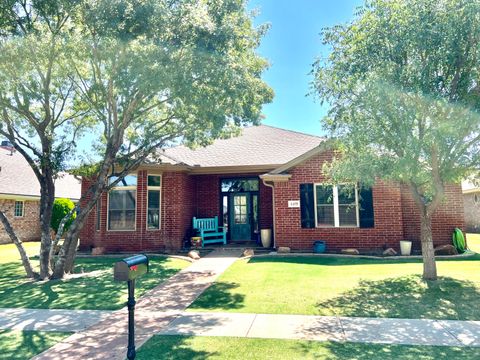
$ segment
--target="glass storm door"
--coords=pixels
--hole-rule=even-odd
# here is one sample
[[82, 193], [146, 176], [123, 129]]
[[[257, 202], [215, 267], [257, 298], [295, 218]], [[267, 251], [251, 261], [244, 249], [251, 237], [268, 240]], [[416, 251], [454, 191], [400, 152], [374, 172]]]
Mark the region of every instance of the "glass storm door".
[[250, 212], [251, 204], [250, 206], [251, 198], [250, 193], [236, 193], [230, 195], [230, 207], [231, 205], [230, 214], [230, 222], [231, 240], [236, 241], [247, 240], [251, 240], [251, 236], [252, 228]]

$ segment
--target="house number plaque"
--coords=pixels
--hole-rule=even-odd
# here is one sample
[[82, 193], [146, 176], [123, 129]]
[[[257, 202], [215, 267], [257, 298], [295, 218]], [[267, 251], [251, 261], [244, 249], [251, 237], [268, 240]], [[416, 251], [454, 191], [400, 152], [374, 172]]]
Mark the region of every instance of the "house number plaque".
[[300, 201], [298, 200], [289, 200], [288, 203], [288, 207], [291, 208], [299, 208], [300, 206]]

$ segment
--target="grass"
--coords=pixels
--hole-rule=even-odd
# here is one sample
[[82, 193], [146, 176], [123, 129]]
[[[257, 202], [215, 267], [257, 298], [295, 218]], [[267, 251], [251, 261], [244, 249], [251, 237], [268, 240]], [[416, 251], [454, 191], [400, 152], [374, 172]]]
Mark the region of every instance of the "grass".
[[[2, 308], [46, 308], [69, 309], [92, 309], [115, 310], [124, 306], [127, 299], [127, 288], [125, 283], [121, 283], [113, 281], [113, 265], [119, 258], [94, 257], [90, 258], [76, 258], [75, 275], [62, 280], [35, 282], [25, 277], [23, 268], [19, 260], [18, 255], [12, 245], [0, 245], [0, 303]], [[187, 266], [189, 262], [182, 260], [158, 256], [150, 258], [151, 270], [148, 274], [137, 280], [136, 295], [138, 297]], [[37, 253], [33, 244], [26, 243], [30, 255]], [[38, 260], [33, 260], [34, 265], [38, 265]]]
[[425, 282], [421, 279], [422, 265], [420, 260], [405, 259], [399, 260], [377, 260], [327, 257], [261, 257], [237, 261], [208, 289], [190, 306], [189, 310], [283, 314], [299, 314], [407, 318], [455, 319], [466, 320], [480, 320], [480, 254], [473, 257], [455, 260], [451, 259], [437, 261], [439, 280], [435, 282]]
[[[20, 257], [17, 249], [14, 244], [5, 244], [0, 246], [0, 264], [3, 263], [12, 262], [16, 261], [20, 262]], [[39, 242], [24, 242], [23, 244], [28, 256], [31, 257], [37, 256], [39, 254], [40, 244]]]
[[37, 354], [38, 354], [49, 348], [71, 334], [67, 333], [59, 332], [23, 331], [0, 330], [0, 360], [23, 360], [29, 359]]
[[417, 346], [366, 344], [339, 342], [323, 342], [292, 340], [262, 339], [226, 337], [195, 337], [173, 336], [155, 336], [140, 348], [137, 354], [137, 360], [157, 359], [174, 360], [228, 359], [232, 360], [239, 359], [260, 360], [267, 359], [271, 360], [280, 359], [346, 359], [369, 360], [400, 359], [418, 360], [459, 359], [480, 359], [480, 348], [443, 347], [439, 346]]
[[470, 250], [480, 253], [480, 234], [469, 233], [468, 235], [467, 233], [467, 244], [470, 249]]

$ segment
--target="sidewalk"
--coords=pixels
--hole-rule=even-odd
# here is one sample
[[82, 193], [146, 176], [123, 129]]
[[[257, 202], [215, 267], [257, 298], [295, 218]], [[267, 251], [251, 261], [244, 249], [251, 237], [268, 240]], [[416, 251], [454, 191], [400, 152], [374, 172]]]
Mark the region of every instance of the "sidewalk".
[[[218, 249], [178, 273], [165, 282], [148, 292], [141, 298], [137, 302], [135, 317], [136, 323], [136, 347], [138, 348], [153, 335], [161, 331], [178, 316], [185, 309], [229, 267], [241, 254], [243, 249]], [[123, 309], [112, 313], [106, 320], [101, 321], [84, 331], [74, 334], [32, 359], [38, 360], [85, 359], [125, 359], [127, 343], [127, 309]]]
[[170, 325], [158, 334], [163, 335], [223, 336], [257, 338], [296, 339], [320, 341], [342, 341], [368, 343], [414, 345], [460, 346], [480, 346], [480, 321], [462, 321], [418, 319], [368, 318], [360, 318], [296, 315], [259, 314], [237, 313], [202, 313], [184, 312], [181, 316], [177, 317]]
[[100, 321], [107, 319], [112, 313], [112, 311], [84, 310], [71, 310], [49, 309], [0, 309], [0, 329], [23, 330], [73, 332], [82, 331]]

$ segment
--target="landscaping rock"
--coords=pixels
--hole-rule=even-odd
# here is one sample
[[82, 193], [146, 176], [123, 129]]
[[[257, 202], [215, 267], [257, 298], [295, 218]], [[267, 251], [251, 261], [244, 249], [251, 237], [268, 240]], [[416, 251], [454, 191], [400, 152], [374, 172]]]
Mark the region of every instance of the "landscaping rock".
[[346, 249], [342, 249], [341, 252], [342, 254], [353, 255], [359, 255], [359, 251], [356, 249], [352, 248], [348, 248]]
[[242, 255], [244, 257], [249, 257], [254, 256], [254, 250], [252, 249], [245, 249]]
[[189, 250], [188, 257], [189, 257], [195, 260], [201, 259], [200, 258], [199, 252], [195, 250], [191, 250], [190, 252]]
[[290, 253], [291, 249], [288, 247], [278, 247], [277, 252], [278, 253]]
[[92, 249], [92, 255], [96, 256], [101, 255], [103, 255], [105, 252], [105, 248], [103, 247], [95, 247], [93, 248]]
[[458, 253], [457, 249], [452, 245], [448, 244], [446, 245], [442, 245], [435, 247], [434, 251], [435, 253], [435, 255], [457, 255]]
[[384, 256], [393, 256], [397, 255], [397, 253], [393, 248], [390, 248], [386, 249], [383, 253]]

